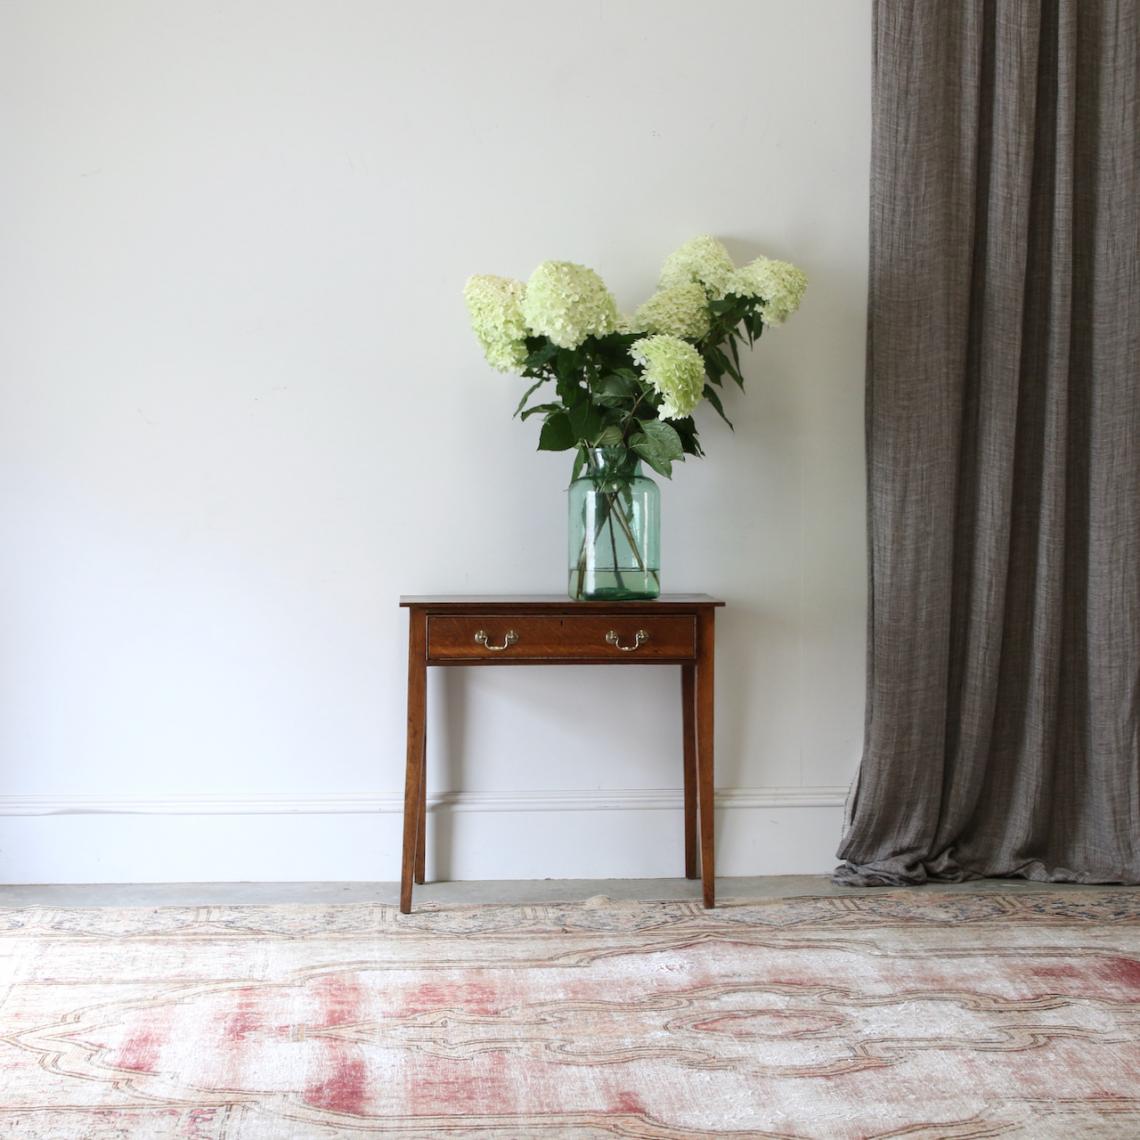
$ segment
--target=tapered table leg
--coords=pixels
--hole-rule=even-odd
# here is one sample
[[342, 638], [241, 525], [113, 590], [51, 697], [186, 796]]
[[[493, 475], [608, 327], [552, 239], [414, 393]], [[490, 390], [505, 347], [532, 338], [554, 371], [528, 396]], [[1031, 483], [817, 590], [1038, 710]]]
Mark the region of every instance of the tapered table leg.
[[417, 884], [425, 883], [426, 863], [426, 722], [425, 721], [423, 734], [423, 744], [421, 762], [420, 792], [418, 814], [415, 871], [414, 879]]
[[695, 702], [695, 668], [693, 664], [683, 664], [681, 668], [684, 806], [684, 836], [685, 874], [687, 879], [696, 879], [699, 874], [699, 863], [697, 841], [697, 760]]
[[426, 703], [426, 616], [413, 610], [409, 614], [409, 639], [407, 717], [407, 750], [403, 823], [403, 841], [401, 875], [400, 910], [407, 915], [411, 910], [414, 872], [417, 868], [422, 841], [421, 836], [424, 802], [425, 775], [424, 771]]
[[715, 906], [714, 777], [714, 670], [715, 645], [714, 616], [711, 610], [701, 614], [698, 627], [698, 655], [696, 685], [697, 759], [697, 784], [702, 890], [704, 906], [709, 909]]

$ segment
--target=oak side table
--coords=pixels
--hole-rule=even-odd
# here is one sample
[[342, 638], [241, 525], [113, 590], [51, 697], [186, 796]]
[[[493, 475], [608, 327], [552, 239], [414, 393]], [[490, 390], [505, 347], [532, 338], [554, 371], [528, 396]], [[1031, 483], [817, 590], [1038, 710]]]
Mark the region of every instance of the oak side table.
[[399, 603], [409, 611], [407, 746], [400, 904], [401, 912], [410, 914], [414, 882], [424, 883], [426, 814], [426, 670], [430, 666], [560, 665], [681, 665], [681, 684], [685, 875], [691, 879], [701, 878], [704, 907], [715, 906], [714, 825], [714, 767], [713, 756], [715, 612], [724, 602], [703, 594], [675, 594], [648, 601], [575, 601], [563, 596], [404, 596]]

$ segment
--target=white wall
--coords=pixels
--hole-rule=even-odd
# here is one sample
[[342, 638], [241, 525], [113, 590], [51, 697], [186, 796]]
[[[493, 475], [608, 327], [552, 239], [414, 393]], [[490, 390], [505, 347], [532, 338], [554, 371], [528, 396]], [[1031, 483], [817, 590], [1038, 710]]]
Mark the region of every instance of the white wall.
[[[547, 257], [593, 265], [629, 310], [651, 293], [662, 257], [694, 233], [714, 232], [741, 262], [761, 253], [796, 261], [812, 280], [802, 312], [748, 359], [748, 394], [729, 397], [735, 435], [707, 411], [699, 416], [708, 458], [686, 463], [662, 490], [664, 588], [723, 595], [717, 675], [718, 864], [725, 875], [827, 870], [833, 864], [844, 790], [856, 767], [862, 734], [865, 569], [862, 428], [870, 54], [870, 8], [844, 0], [653, 0], [424, 2], [5, 0], [0, 14], [0, 881], [395, 879], [402, 780], [406, 627], [400, 593], [562, 591], [568, 456], [535, 453], [537, 427], [510, 419], [522, 382], [490, 371], [469, 332], [460, 289], [471, 272], [523, 276]], [[681, 862], [675, 669], [432, 671], [429, 787], [436, 798], [429, 873], [456, 878], [679, 874]]]

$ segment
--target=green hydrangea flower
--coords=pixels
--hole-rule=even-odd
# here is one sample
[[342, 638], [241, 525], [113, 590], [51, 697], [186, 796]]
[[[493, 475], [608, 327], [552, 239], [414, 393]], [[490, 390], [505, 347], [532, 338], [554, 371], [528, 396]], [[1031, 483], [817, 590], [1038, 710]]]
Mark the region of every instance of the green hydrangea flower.
[[571, 349], [576, 348], [590, 336], [614, 332], [618, 326], [618, 314], [615, 302], [599, 275], [587, 267], [568, 262], [547, 261], [537, 267], [527, 282], [521, 310], [529, 329], [535, 336], [544, 336], [559, 347]]
[[659, 291], [637, 310], [634, 320], [637, 329], [650, 333], [662, 333], [697, 341], [709, 331], [711, 321], [706, 293], [700, 284], [689, 283], [669, 287]]
[[519, 372], [523, 367], [528, 354], [525, 343], [527, 330], [522, 311], [522, 303], [526, 288], [520, 281], [489, 275], [478, 275], [469, 278], [464, 289], [464, 298], [471, 317], [472, 327], [490, 365], [501, 372]]
[[710, 235], [700, 235], [688, 241], [667, 257], [663, 265], [659, 283], [661, 289], [696, 283], [700, 284], [711, 299], [723, 298], [735, 267], [725, 247], [715, 238]]
[[735, 271], [729, 283], [728, 292], [742, 296], [760, 299], [760, 313], [765, 324], [775, 326], [780, 325], [797, 310], [807, 286], [807, 278], [803, 272], [790, 263], [760, 257]]
[[663, 400], [659, 413], [662, 419], [680, 419], [690, 415], [702, 398], [704, 382], [704, 364], [699, 352], [690, 344], [673, 335], [659, 334], [640, 339], [631, 346], [630, 354], [635, 363], [641, 367], [645, 378]]

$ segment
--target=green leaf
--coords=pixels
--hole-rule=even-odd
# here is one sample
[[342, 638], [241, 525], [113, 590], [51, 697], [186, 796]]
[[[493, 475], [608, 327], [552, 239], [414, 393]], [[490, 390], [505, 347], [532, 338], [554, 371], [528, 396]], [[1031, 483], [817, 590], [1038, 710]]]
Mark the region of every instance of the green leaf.
[[593, 399], [599, 405], [606, 408], [619, 408], [629, 404], [640, 389], [636, 379], [636, 374], [632, 374], [632, 378], [616, 371], [605, 376], [595, 385]]
[[586, 454], [584, 448], [578, 447], [572, 469], [571, 482], [573, 482], [579, 478], [585, 465], [586, 459]]
[[623, 441], [623, 433], [621, 427], [616, 424], [612, 424], [605, 427], [597, 437], [595, 442], [597, 447], [605, 447], [620, 446]]
[[548, 416], [540, 432], [538, 450], [560, 451], [569, 449], [575, 446], [576, 441], [570, 422], [569, 416], [564, 411], [558, 411]]
[[558, 346], [548, 341], [542, 347], [529, 354], [525, 362], [525, 366], [529, 368], [539, 367], [550, 361], [559, 351]]
[[588, 399], [588, 394], [581, 386], [577, 377], [560, 377], [556, 381], [556, 391], [565, 406], [569, 409]]
[[703, 391], [703, 395], [709, 402], [732, 431], [734, 428], [731, 422], [728, 418], [725, 412], [721, 401], [719, 395], [711, 385], [705, 384]]
[[729, 336], [729, 346], [738, 375], [741, 367], [736, 335]]
[[598, 386], [598, 392], [604, 396], [628, 397], [634, 395], [638, 388], [635, 374], [623, 375], [619, 372], [614, 372], [604, 378]]
[[[630, 443], [633, 450], [654, 470], [670, 479], [673, 459], [683, 459], [683, 453], [679, 438], [673, 429], [661, 421], [648, 421], [642, 424], [643, 431], [632, 437]], [[659, 429], [665, 428], [668, 435]]]
[[633, 450], [654, 470], [666, 478], [671, 478], [672, 461], [661, 454], [655, 446], [643, 436], [634, 437], [632, 445]]
[[562, 405], [555, 403], [544, 403], [546, 404], [535, 405], [525, 410], [520, 417], [523, 422], [533, 415], [538, 414], [546, 414], [555, 411], [561, 410]]
[[592, 404], [587, 400], [583, 400], [570, 409], [568, 417], [574, 440], [591, 441], [602, 429], [603, 424], [599, 414]]
[[670, 421], [681, 440], [682, 447], [686, 455], [701, 456], [703, 452], [698, 439], [695, 421], [691, 416], [678, 420]]
[[657, 450], [665, 459], [678, 460], [682, 459], [684, 453], [680, 437], [675, 429], [668, 423], [662, 420], [653, 420], [642, 423], [642, 430]]
[[557, 348], [554, 368], [560, 378], [580, 375], [582, 371], [576, 351], [571, 349]]
[[725, 370], [719, 360], [724, 358], [713, 346], [709, 346], [703, 351], [703, 356], [708, 376], [715, 383], [719, 385]]
[[529, 387], [525, 392], [519, 402], [513, 416], [519, 416], [525, 406], [528, 399], [541, 385], [547, 381], [548, 377], [542, 377]]
[[717, 365], [719, 372], [726, 373], [732, 377], [741, 388], [743, 388], [743, 379], [738, 369], [734, 367], [732, 363], [720, 348], [713, 346], [709, 346], [708, 352]]
[[631, 403], [631, 398], [627, 396], [613, 396], [604, 394], [593, 397], [596, 405], [602, 408], [613, 410], [626, 408]]
[[745, 319], [745, 326], [749, 333], [750, 343], [752, 343], [760, 338], [764, 328], [764, 322], [759, 312], [752, 311], [746, 314]]

